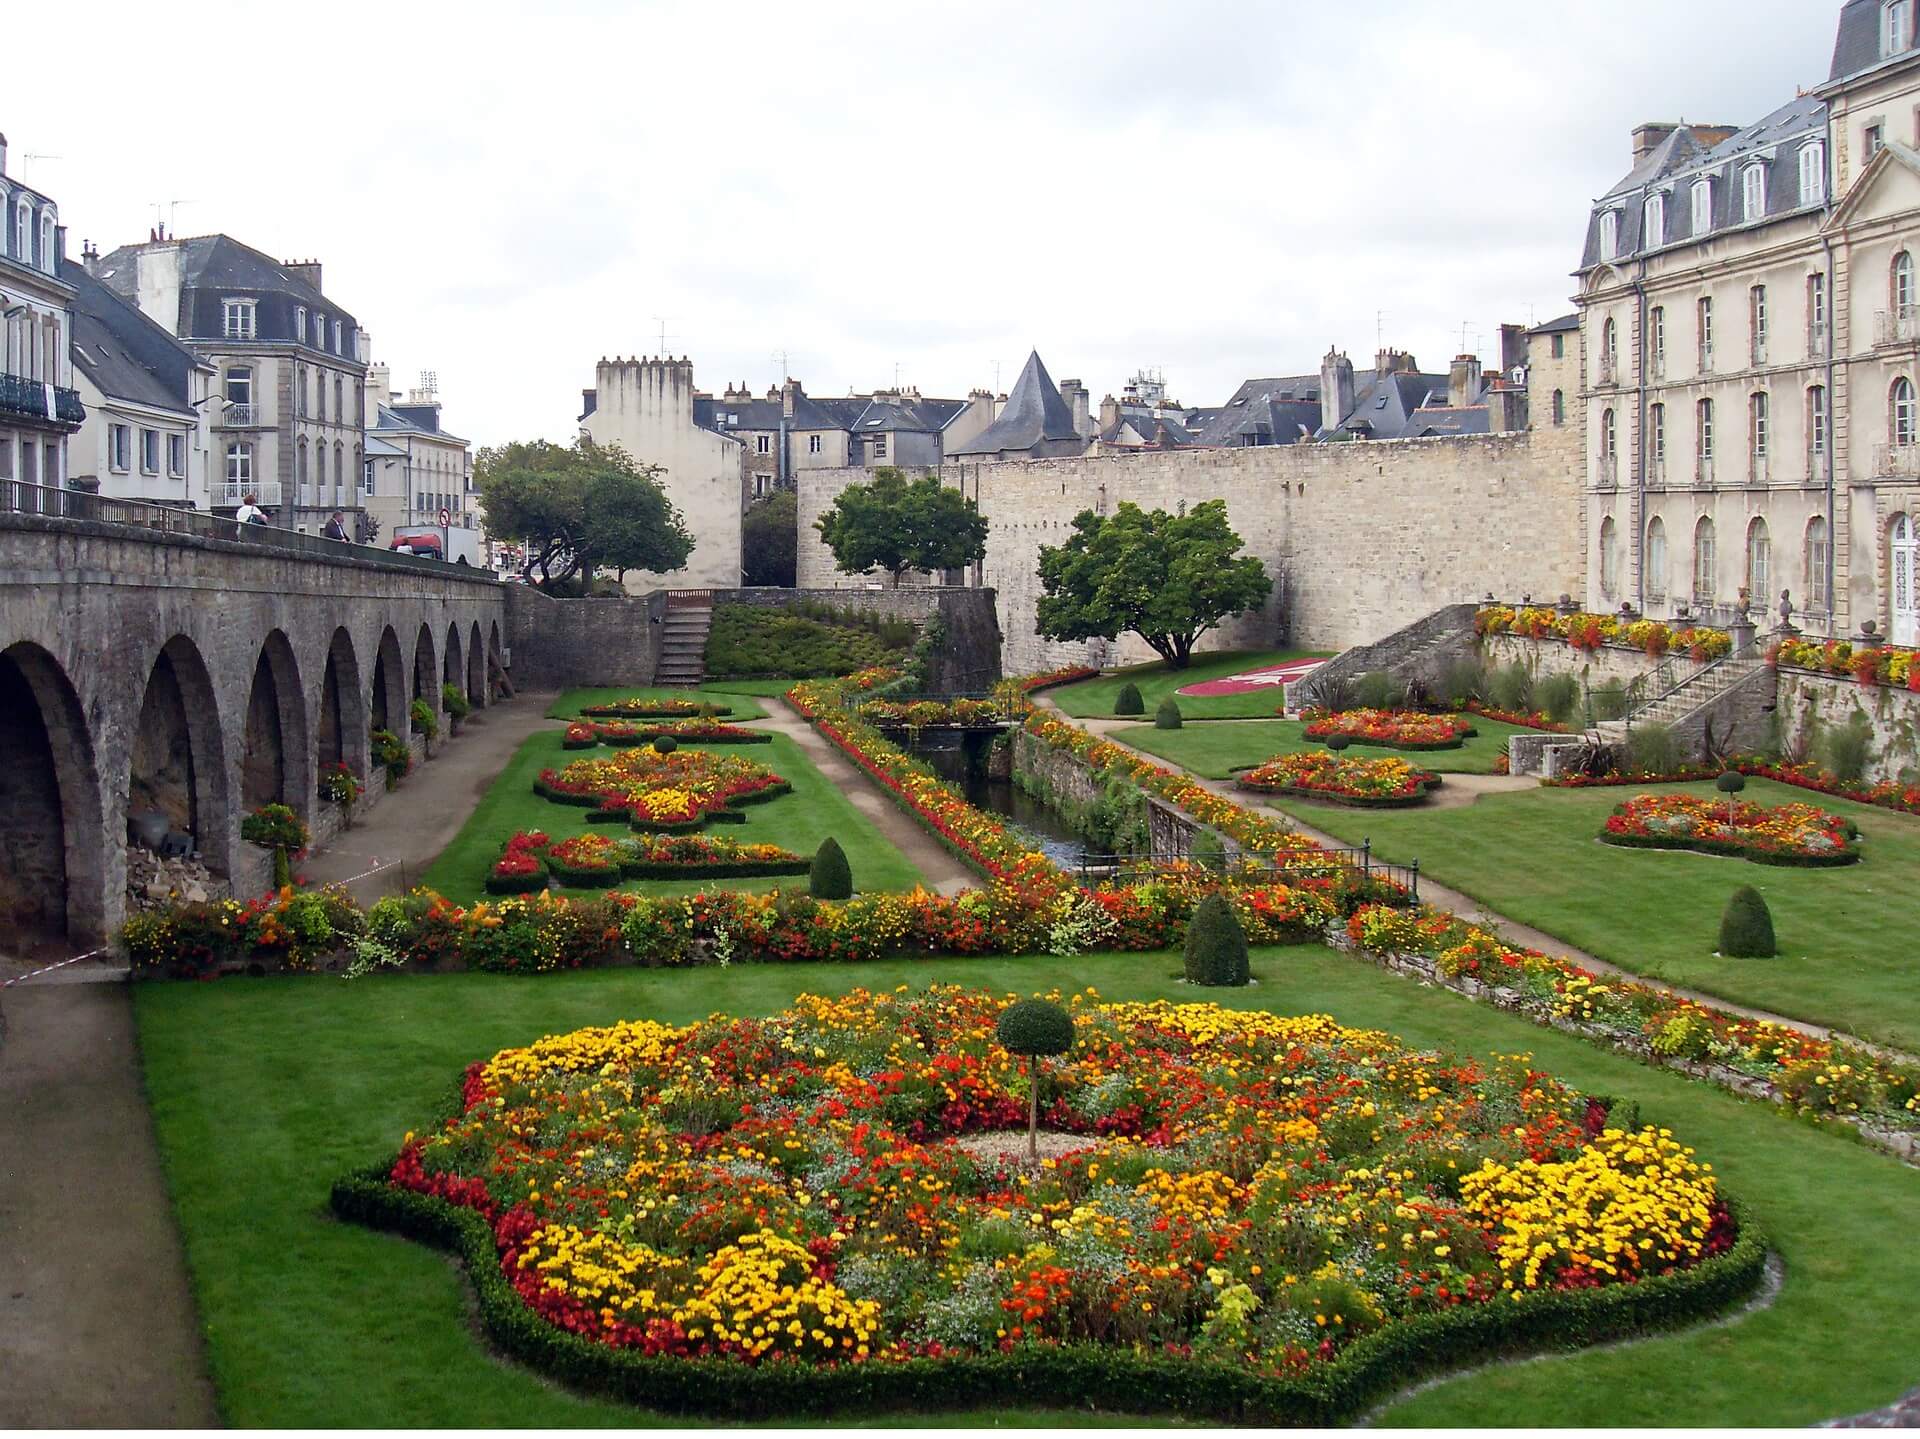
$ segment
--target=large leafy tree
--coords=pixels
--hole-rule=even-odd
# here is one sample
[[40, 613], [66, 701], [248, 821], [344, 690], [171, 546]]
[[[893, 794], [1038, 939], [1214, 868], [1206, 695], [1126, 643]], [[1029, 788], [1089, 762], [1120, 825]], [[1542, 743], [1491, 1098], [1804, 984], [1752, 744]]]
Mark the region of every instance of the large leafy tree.
[[1074, 533], [1062, 546], [1041, 548], [1038, 572], [1043, 590], [1037, 613], [1037, 633], [1056, 640], [1116, 639], [1123, 632], [1136, 633], [1175, 669], [1187, 668], [1197, 640], [1224, 620], [1263, 604], [1273, 585], [1257, 558], [1240, 555], [1244, 543], [1229, 525], [1224, 500], [1202, 502], [1181, 514], [1145, 510], [1123, 501], [1109, 518], [1084, 510], [1073, 522]]
[[750, 505], [743, 521], [743, 583], [748, 586], [792, 588], [797, 580], [797, 501], [792, 491], [779, 491]]
[[579, 574], [590, 580], [597, 567], [608, 567], [622, 575], [631, 568], [666, 573], [683, 567], [693, 548], [693, 538], [659, 483], [660, 468], [636, 464], [619, 447], [603, 447], [583, 439], [570, 448], [539, 440], [483, 449], [476, 458], [475, 475], [487, 529], [494, 537], [523, 541], [542, 588], [557, 589]]
[[908, 570], [929, 572], [961, 567], [984, 557], [988, 525], [973, 501], [929, 475], [911, 481], [896, 467], [880, 467], [871, 481], [846, 488], [814, 525], [834, 554], [839, 571], [860, 575], [876, 567], [888, 572], [895, 588]]

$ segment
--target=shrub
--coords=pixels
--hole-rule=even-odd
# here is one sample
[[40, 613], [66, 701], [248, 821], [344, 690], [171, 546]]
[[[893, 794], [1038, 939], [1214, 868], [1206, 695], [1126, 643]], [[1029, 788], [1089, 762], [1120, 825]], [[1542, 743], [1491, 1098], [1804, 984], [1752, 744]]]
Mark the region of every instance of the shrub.
[[676, 739], [669, 735], [659, 735], [652, 742], [651, 747], [657, 754], [668, 755], [675, 753], [679, 747]]
[[1051, 1001], [1036, 998], [1017, 1001], [1002, 1012], [996, 1026], [996, 1040], [1010, 1053], [1030, 1058], [1062, 1055], [1069, 1051], [1073, 1043], [1074, 1029], [1072, 1017], [1064, 1007]]
[[1578, 680], [1570, 674], [1558, 674], [1542, 680], [1534, 687], [1533, 701], [1538, 710], [1557, 723], [1567, 723], [1573, 716], [1581, 694]]
[[1777, 954], [1778, 948], [1769, 908], [1760, 893], [1751, 886], [1743, 886], [1734, 892], [1723, 915], [1719, 936], [1719, 954], [1727, 958], [1771, 958]]
[[310, 841], [310, 834], [305, 824], [291, 808], [284, 804], [274, 803], [262, 807], [244, 818], [241, 825], [241, 838], [248, 843], [271, 852], [273, 864], [273, 887], [276, 891], [287, 888], [292, 882], [290, 854], [306, 848]]
[[875, 666], [899, 666], [913, 642], [915, 630], [910, 623], [865, 617], [827, 605], [810, 603], [788, 609], [725, 604], [715, 609], [706, 652], [706, 673], [714, 679], [772, 676], [795, 678], [840, 677]]
[[1716, 778], [1716, 788], [1719, 792], [1730, 796], [1742, 792], [1746, 786], [1746, 777], [1737, 770], [1726, 770]]
[[1651, 723], [1631, 729], [1627, 741], [1627, 760], [1633, 772], [1646, 775], [1663, 775], [1676, 773], [1684, 764], [1682, 746], [1670, 726]]
[[1339, 753], [1349, 748], [1352, 743], [1352, 736], [1345, 733], [1336, 733], [1326, 737], [1324, 741], [1325, 748], [1335, 753]]
[[1241, 924], [1226, 900], [1218, 894], [1204, 898], [1195, 909], [1189, 925], [1184, 954], [1186, 980], [1190, 983], [1210, 987], [1244, 987], [1250, 981], [1248, 947]]
[[822, 842], [814, 857], [809, 879], [809, 894], [815, 899], [822, 900], [843, 901], [852, 898], [853, 884], [849, 863], [842, 848], [835, 839], [829, 837]]
[[1204, 869], [1218, 871], [1224, 868], [1226, 855], [1224, 842], [1214, 831], [1202, 829], [1196, 834], [1190, 848], [1190, 858], [1194, 864]]
[[464, 691], [457, 685], [449, 682], [443, 685], [441, 694], [443, 710], [455, 721], [465, 720], [471, 712], [473, 706]]
[[1856, 711], [1846, 724], [1828, 728], [1821, 737], [1820, 748], [1825, 768], [1844, 783], [1859, 783], [1863, 778], [1872, 758], [1872, 734], [1869, 720]]
[[1160, 703], [1156, 712], [1154, 724], [1158, 730], [1177, 730], [1183, 727], [1184, 721], [1182, 713], [1177, 703], [1171, 695]]
[[1391, 710], [1400, 708], [1406, 700], [1406, 687], [1385, 671], [1371, 671], [1359, 676], [1353, 686], [1356, 707], [1368, 709]]
[[370, 737], [373, 761], [385, 771], [385, 788], [391, 792], [411, 769], [411, 753], [406, 743], [391, 730], [375, 730]]
[[1534, 681], [1522, 663], [1514, 662], [1495, 671], [1489, 682], [1490, 699], [1500, 709], [1518, 713], [1527, 713], [1532, 709]]
[[428, 743], [437, 737], [438, 730], [437, 717], [425, 698], [414, 699], [409, 708], [409, 717], [412, 731], [421, 735]]
[[1439, 689], [1442, 698], [1451, 704], [1465, 706], [1469, 701], [1484, 699], [1488, 686], [1488, 679], [1484, 665], [1473, 659], [1457, 659], [1448, 666], [1440, 682]]
[[1625, 717], [1628, 704], [1627, 689], [1623, 680], [1614, 678], [1589, 691], [1596, 720], [1617, 720]]
[[1114, 702], [1114, 714], [1124, 717], [1144, 716], [1145, 711], [1144, 699], [1137, 685], [1129, 681], [1119, 692]]

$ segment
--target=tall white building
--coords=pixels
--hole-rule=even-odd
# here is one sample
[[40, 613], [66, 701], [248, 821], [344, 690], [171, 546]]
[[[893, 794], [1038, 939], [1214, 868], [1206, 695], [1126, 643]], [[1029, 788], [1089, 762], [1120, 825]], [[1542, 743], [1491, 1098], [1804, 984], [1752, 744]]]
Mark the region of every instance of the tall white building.
[[367, 371], [365, 409], [368, 421], [362, 499], [377, 544], [390, 542], [396, 526], [436, 525], [441, 510], [448, 512], [450, 529], [476, 530], [480, 525], [478, 497], [474, 490], [470, 442], [442, 428], [438, 390], [432, 372], [422, 372], [421, 383], [404, 396], [392, 389], [388, 365], [375, 363]]
[[[74, 385], [71, 355], [73, 287], [61, 277], [64, 236], [54, 201], [8, 174], [6, 137], [0, 135], [0, 315], [3, 319], [4, 348], [0, 355], [0, 480], [58, 490], [68, 479], [68, 442], [83, 420], [83, 405]], [[48, 508], [54, 501], [31, 490], [12, 491], [11, 504], [17, 508]]]

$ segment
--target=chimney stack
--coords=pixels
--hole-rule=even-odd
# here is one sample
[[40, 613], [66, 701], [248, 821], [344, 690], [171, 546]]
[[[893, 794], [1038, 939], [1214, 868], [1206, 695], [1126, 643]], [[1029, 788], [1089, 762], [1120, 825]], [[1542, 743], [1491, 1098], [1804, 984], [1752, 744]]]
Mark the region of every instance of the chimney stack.
[[321, 263], [316, 260], [284, 262], [283, 268], [317, 292], [323, 292]]
[[1449, 388], [1449, 404], [1455, 408], [1470, 407], [1479, 401], [1482, 377], [1482, 364], [1477, 355], [1463, 354], [1455, 358], [1450, 369]]
[[1333, 431], [1352, 413], [1355, 396], [1355, 381], [1352, 363], [1344, 353], [1331, 348], [1321, 365], [1322, 430]]
[[1100, 431], [1104, 433], [1118, 424], [1120, 420], [1120, 404], [1111, 394], [1102, 399], [1100, 407]]

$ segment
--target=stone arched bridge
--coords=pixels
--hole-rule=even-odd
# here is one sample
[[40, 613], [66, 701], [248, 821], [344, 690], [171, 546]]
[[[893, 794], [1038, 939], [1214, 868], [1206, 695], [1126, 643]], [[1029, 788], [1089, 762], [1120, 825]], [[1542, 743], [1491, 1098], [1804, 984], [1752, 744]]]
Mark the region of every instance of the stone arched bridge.
[[495, 695], [507, 650], [507, 590], [484, 571], [402, 562], [367, 550], [292, 552], [268, 544], [146, 531], [137, 526], [0, 514], [0, 946], [49, 939], [84, 946], [101, 942], [123, 917], [129, 815], [160, 811], [174, 831], [186, 831], [214, 873], [232, 876], [240, 893], [258, 891], [265, 857], [239, 841], [240, 817], [263, 803], [286, 802], [325, 834], [336, 810], [316, 800], [316, 777], [323, 766], [344, 763], [379, 793], [370, 765], [370, 731], [386, 728], [405, 739], [410, 701], [422, 697], [440, 714], [443, 684], [456, 684], [477, 708]]

